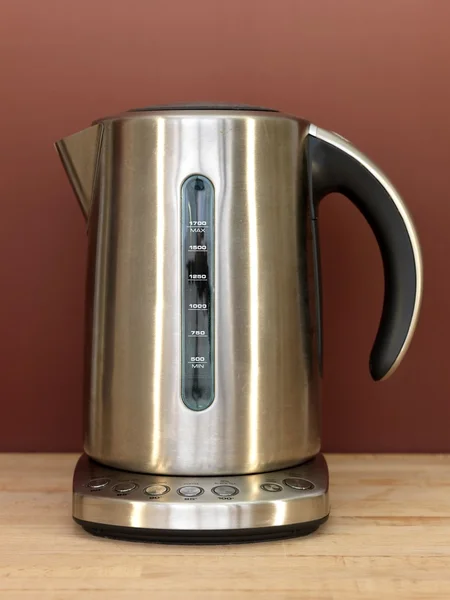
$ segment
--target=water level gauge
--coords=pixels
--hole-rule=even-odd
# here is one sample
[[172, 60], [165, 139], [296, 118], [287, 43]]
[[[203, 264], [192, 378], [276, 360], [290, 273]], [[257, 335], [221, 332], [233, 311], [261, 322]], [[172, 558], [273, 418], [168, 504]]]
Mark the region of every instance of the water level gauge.
[[182, 208], [181, 231], [182, 247], [182, 283], [182, 400], [192, 410], [202, 410], [210, 406], [214, 399], [214, 233], [214, 187], [208, 178], [195, 174], [184, 181], [181, 196]]

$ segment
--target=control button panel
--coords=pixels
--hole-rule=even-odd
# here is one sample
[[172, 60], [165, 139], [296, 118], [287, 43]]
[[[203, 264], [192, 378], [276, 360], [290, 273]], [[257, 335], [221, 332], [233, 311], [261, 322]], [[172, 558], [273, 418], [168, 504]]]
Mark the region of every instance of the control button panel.
[[136, 483], [130, 482], [120, 482], [113, 487], [113, 490], [118, 493], [128, 493], [134, 490], [138, 487]]
[[219, 485], [212, 488], [212, 492], [218, 496], [223, 497], [228, 496], [228, 497], [237, 495], [239, 493], [239, 489], [234, 486], [228, 485]]
[[202, 495], [204, 492], [203, 488], [202, 488], [198, 486], [190, 485], [186, 485], [188, 486], [183, 486], [178, 489], [177, 492], [180, 495], [184, 497], [196, 497]]
[[297, 490], [309, 490], [313, 488], [315, 486], [309, 481], [304, 479], [298, 478], [288, 478], [284, 480], [285, 485], [286, 485], [291, 488]]
[[214, 291], [214, 187], [209, 179], [201, 175], [192, 175], [184, 181], [181, 191], [181, 244], [182, 340], [182, 399], [188, 408], [198, 411], [203, 410], [210, 406], [214, 399], [214, 308], [215, 304]]
[[[216, 499], [230, 498], [240, 494], [243, 501], [247, 500], [247, 490], [242, 491], [236, 485], [225, 483], [212, 486], [213, 481], [205, 482], [205, 487], [196, 484], [184, 483], [180, 477], [177, 482], [175, 478], [174, 487], [179, 498], [188, 499], [194, 499], [206, 494], [204, 500], [209, 501], [216, 495]], [[168, 485], [161, 483], [149, 484], [143, 481], [115, 481], [105, 477], [89, 479], [84, 485], [92, 491], [101, 490], [109, 485], [109, 493], [124, 495], [141, 488], [146, 496], [156, 499], [167, 494], [171, 489]], [[286, 478], [281, 482], [268, 481], [261, 478], [258, 484], [262, 500], [267, 499], [266, 493], [273, 494], [281, 494], [287, 491], [283, 484], [289, 488], [300, 492], [314, 489], [315, 485], [310, 481], [304, 478], [291, 476]], [[252, 491], [252, 499], [255, 500], [254, 491]], [[177, 501], [175, 496], [171, 501]]]
[[149, 496], [161, 496], [169, 492], [170, 490], [171, 489], [167, 486], [162, 484], [155, 484], [147, 486], [144, 490], [145, 494]]
[[260, 486], [262, 490], [266, 491], [267, 492], [280, 492], [284, 489], [281, 485], [274, 483], [265, 483]]
[[110, 479], [106, 478], [98, 478], [90, 480], [87, 484], [87, 486], [91, 489], [96, 490], [101, 489], [108, 485], [110, 483]]

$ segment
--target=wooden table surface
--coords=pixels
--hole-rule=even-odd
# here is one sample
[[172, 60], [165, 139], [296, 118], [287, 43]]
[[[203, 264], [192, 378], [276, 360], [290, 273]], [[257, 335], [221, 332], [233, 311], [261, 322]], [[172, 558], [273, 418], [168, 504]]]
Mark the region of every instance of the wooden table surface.
[[450, 599], [450, 456], [409, 455], [332, 455], [327, 457], [330, 466], [332, 512], [328, 523], [311, 536], [287, 541], [219, 546], [172, 546], [122, 542], [91, 537], [71, 520], [71, 479], [76, 455], [0, 454], [0, 598], [11, 600], [122, 600], [134, 598], [158, 600], [193, 598], [200, 600], [226, 598], [231, 600], [256, 598], [261, 600], [284, 599], [329, 600], [375, 599], [380, 600]]

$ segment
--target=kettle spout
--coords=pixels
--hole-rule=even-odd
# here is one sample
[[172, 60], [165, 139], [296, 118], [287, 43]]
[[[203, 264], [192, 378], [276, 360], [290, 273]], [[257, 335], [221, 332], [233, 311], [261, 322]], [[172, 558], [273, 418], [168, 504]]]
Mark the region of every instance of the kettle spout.
[[81, 209], [86, 219], [88, 218], [90, 210], [102, 139], [103, 127], [101, 124], [96, 124], [82, 131], [62, 139], [55, 143], [55, 147], [59, 155], [77, 198]]

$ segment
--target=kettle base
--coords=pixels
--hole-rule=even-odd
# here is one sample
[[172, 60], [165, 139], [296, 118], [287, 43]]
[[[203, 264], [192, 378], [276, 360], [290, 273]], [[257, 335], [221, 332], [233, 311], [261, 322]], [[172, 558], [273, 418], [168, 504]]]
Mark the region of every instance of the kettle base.
[[73, 519], [92, 535], [122, 540], [182, 544], [215, 544], [265, 541], [302, 536], [312, 533], [327, 520], [329, 511], [328, 486], [328, 471], [325, 459], [322, 455], [298, 466], [268, 473], [234, 476], [216, 476], [206, 477], [149, 475], [124, 471], [104, 466], [83, 455], [75, 468], [73, 494]]

